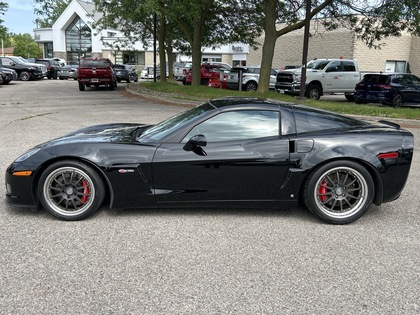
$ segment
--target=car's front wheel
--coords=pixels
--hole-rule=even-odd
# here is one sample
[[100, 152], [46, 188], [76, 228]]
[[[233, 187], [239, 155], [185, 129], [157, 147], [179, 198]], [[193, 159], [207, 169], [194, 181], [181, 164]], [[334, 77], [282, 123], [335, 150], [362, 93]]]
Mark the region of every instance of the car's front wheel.
[[352, 222], [360, 218], [367, 210], [373, 201], [374, 193], [374, 184], [371, 176], [367, 170], [359, 164], [351, 161], [335, 161], [322, 166], [312, 173], [305, 185], [304, 192], [304, 197], [305, 203], [311, 212], [326, 222], [334, 224], [344, 224]]
[[105, 187], [103, 181], [95, 170], [90, 166], [81, 162], [68, 160], [57, 162], [49, 166], [42, 174], [40, 178], [38, 187], [39, 199], [43, 207], [54, 216], [63, 220], [80, 220], [86, 218], [96, 211], [103, 202], [105, 193]]
[[27, 71], [22, 71], [20, 74], [20, 79], [23, 81], [29, 81], [31, 77], [31, 74]]
[[307, 89], [306, 94], [307, 94], [306, 97], [311, 99], [318, 100], [320, 99], [322, 92], [321, 88], [319, 85], [315, 84], [310, 84]]

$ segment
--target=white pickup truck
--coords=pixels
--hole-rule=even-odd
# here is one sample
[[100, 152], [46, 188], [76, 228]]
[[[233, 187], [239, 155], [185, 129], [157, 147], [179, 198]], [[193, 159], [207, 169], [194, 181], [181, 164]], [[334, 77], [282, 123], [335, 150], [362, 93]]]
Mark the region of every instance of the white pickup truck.
[[[305, 96], [312, 99], [319, 99], [323, 94], [343, 93], [347, 100], [353, 101], [354, 97], [355, 85], [361, 81], [361, 75], [356, 61], [348, 59], [315, 59], [307, 63], [306, 76], [306, 87]], [[301, 81], [301, 69], [292, 69], [278, 72], [275, 88], [279, 93], [299, 94]]]

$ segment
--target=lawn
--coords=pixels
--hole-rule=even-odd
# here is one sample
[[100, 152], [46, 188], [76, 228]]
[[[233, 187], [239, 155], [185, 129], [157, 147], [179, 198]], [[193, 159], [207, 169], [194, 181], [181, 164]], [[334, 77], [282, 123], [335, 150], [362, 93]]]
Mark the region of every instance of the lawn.
[[255, 92], [249, 92], [219, 89], [202, 86], [185, 86], [178, 83], [147, 82], [138, 83], [148, 89], [167, 94], [173, 98], [191, 100], [202, 99], [204, 100], [214, 98], [229, 96], [247, 96], [268, 98], [288, 102], [302, 104], [313, 107], [350, 115], [373, 116], [377, 117], [392, 118], [415, 119], [420, 120], [420, 105], [417, 107], [409, 107], [395, 108], [378, 104], [357, 104], [353, 102], [338, 102], [320, 99], [319, 101], [306, 99], [300, 100], [291, 95], [286, 95], [271, 91], [263, 95], [258, 94]]

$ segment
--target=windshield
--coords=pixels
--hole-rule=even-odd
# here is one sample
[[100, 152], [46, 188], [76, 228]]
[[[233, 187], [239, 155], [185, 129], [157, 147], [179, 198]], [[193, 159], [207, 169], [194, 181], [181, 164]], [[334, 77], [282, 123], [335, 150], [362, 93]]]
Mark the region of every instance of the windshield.
[[214, 109], [214, 107], [208, 103], [203, 104], [181, 113], [152, 127], [148, 129], [140, 136], [139, 140], [150, 140], [159, 141], [176, 130], [183, 127], [187, 124], [192, 120], [197, 119], [203, 115], [207, 112]]
[[16, 64], [23, 64], [24, 62], [18, 57], [7, 57], [14, 61]]
[[312, 60], [314, 61], [310, 61], [307, 65], [307, 69], [321, 70], [331, 61], [327, 60]]

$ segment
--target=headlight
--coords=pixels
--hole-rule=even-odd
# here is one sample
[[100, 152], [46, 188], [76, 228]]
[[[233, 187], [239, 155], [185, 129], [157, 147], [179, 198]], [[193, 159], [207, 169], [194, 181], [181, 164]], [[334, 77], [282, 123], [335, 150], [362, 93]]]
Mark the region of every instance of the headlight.
[[41, 149], [39, 148], [35, 148], [33, 149], [32, 149], [23, 154], [16, 159], [15, 162], [21, 162], [27, 159], [31, 156], [38, 152]]
[[294, 81], [296, 82], [300, 82], [301, 80], [301, 74], [295, 74], [294, 77]]

